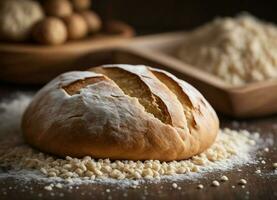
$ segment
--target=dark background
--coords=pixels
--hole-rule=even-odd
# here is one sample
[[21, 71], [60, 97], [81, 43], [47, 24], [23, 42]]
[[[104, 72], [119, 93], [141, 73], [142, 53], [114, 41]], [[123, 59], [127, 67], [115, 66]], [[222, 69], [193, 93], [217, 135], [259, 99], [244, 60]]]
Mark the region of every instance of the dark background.
[[233, 16], [243, 11], [247, 11], [261, 19], [277, 23], [277, 0], [267, 1], [243, 0], [221, 0], [211, 1], [189, 0], [191, 1], [183, 0], [94, 0], [92, 4], [92, 8], [101, 15], [102, 18], [107, 19], [107, 18], [120, 19], [130, 24], [140, 33], [152, 33], [169, 31], [186, 29], [190, 29], [209, 21], [217, 16]]
[[[70, 192], [65, 188], [58, 190], [53, 197], [50, 192], [43, 189], [44, 185], [41, 185], [36, 182], [29, 184], [25, 183], [18, 184], [17, 180], [8, 180], [0, 182], [0, 199], [66, 199], [70, 200], [77, 199], [108, 199], [106, 189], [111, 190], [112, 199], [129, 199], [133, 200], [145, 197], [149, 199], [201, 199], [212, 200], [216, 199], [220, 200], [247, 199], [277, 199], [277, 179], [272, 174], [272, 163], [277, 161], [277, 149], [274, 147], [270, 147], [270, 152], [262, 152], [258, 155], [266, 161], [265, 166], [258, 161], [256, 164], [241, 166], [239, 172], [237, 168], [224, 172], [220, 171], [208, 174], [204, 177], [196, 180], [189, 180], [179, 181], [178, 185], [182, 187], [181, 191], [172, 188], [172, 182], [162, 182], [158, 184], [144, 184], [139, 189], [127, 188], [123, 188], [115, 186], [101, 184], [97, 185], [81, 185], [79, 190], [74, 189]], [[176, 30], [191, 29], [212, 19], [217, 16], [233, 16], [242, 11], [247, 11], [260, 18], [269, 21], [277, 23], [277, 6], [271, 1], [235, 0], [231, 1], [206, 1], [194, 0], [190, 1], [182, 0], [119, 0], [93, 0], [92, 8], [105, 19], [120, 19], [128, 23], [134, 27], [139, 34], [172, 31]], [[221, 126], [260, 132], [263, 138], [273, 137], [276, 146], [277, 138], [277, 128], [276, 130], [277, 115], [273, 116], [248, 120], [236, 120], [237, 124], [231, 119], [220, 116]], [[0, 101], [8, 97], [12, 97], [16, 91], [34, 92], [40, 87], [25, 87], [16, 85], [0, 84]], [[211, 181], [217, 179], [223, 175], [229, 176], [229, 181], [225, 183], [221, 183], [221, 187], [211, 187]], [[248, 183], [244, 189], [236, 183], [242, 178], [245, 178]], [[195, 189], [200, 182], [206, 187], [202, 190]], [[262, 175], [258, 175], [254, 173], [259, 167], [262, 171]], [[25, 190], [29, 186], [33, 186], [34, 190]], [[123, 197], [123, 193], [128, 193], [128, 197]], [[2, 195], [3, 191], [7, 191], [7, 195]], [[39, 193], [43, 194], [43, 197], [38, 197]], [[60, 192], [64, 197], [57, 196]], [[237, 188], [232, 188], [233, 184]], [[80, 195], [85, 191], [84, 195]]]

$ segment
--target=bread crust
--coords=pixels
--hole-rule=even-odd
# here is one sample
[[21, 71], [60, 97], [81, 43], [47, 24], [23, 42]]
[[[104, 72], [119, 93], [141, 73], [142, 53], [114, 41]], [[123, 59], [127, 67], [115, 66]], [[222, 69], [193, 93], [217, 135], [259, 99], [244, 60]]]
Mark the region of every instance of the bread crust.
[[[34, 147], [49, 153], [60, 156], [66, 156], [81, 157], [89, 155], [95, 158], [126, 159], [139, 160], [153, 159], [165, 161], [185, 159], [202, 152], [214, 142], [219, 128], [219, 122], [216, 114], [210, 105], [198, 91], [187, 83], [164, 71], [144, 66], [118, 65], [106, 65], [82, 72], [78, 71], [65, 73], [54, 79], [38, 92], [24, 114], [22, 121], [22, 129], [25, 140]], [[135, 97], [129, 94], [117, 84], [117, 80], [106, 72], [112, 69], [117, 69], [129, 72], [138, 77], [149, 89], [154, 97], [159, 97], [165, 107], [156, 107], [169, 113], [171, 123], [165, 123], [145, 109], [145, 105], [141, 104], [141, 97]], [[184, 97], [188, 103], [184, 104], [180, 98]], [[127, 74], [125, 79], [130, 79], [131, 75]], [[70, 94], [65, 89], [71, 87]]]

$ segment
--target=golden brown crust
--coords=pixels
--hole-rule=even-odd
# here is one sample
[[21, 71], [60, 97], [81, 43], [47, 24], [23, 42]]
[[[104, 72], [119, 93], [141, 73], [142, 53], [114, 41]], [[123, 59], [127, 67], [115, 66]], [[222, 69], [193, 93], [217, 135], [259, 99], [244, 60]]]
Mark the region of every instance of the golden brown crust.
[[[199, 92], [183, 81], [164, 71], [142, 66], [118, 65], [109, 65], [90, 69], [86, 72], [72, 72], [61, 75], [44, 87], [34, 98], [24, 115], [22, 123], [23, 133], [27, 142], [40, 150], [62, 156], [69, 155], [79, 157], [89, 155], [96, 158], [127, 159], [155, 159], [167, 161], [172, 160], [186, 159], [205, 150], [213, 143], [218, 131], [218, 119], [212, 108]], [[168, 116], [170, 120], [166, 121], [167, 117], [163, 118], [159, 115]], [[162, 102], [155, 102], [158, 98]]]
[[104, 81], [106, 78], [103, 76], [98, 77], [86, 78], [82, 80], [78, 80], [68, 85], [61, 87], [70, 95], [78, 94], [81, 91], [79, 90], [89, 85], [96, 83], [100, 81]]
[[177, 111], [182, 108], [182, 106], [174, 94], [161, 82], [145, 67], [138, 70], [132, 70], [132, 68], [122, 66], [118, 66], [114, 67], [104, 67], [93, 68], [92, 71], [100, 72], [106, 75], [111, 79], [123, 90], [125, 94], [138, 99], [141, 104], [145, 107], [145, 110], [152, 114], [166, 124], [170, 124], [174, 126], [183, 128], [186, 120], [184, 114]]

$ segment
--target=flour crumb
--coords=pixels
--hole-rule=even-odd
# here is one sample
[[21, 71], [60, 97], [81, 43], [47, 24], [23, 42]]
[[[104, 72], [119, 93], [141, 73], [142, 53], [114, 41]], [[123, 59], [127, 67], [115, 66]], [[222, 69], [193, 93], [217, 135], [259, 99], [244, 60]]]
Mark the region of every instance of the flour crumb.
[[57, 188], [61, 188], [59, 189], [63, 188], [63, 185], [61, 183], [59, 183], [55, 184], [56, 189]]
[[203, 189], [205, 187], [201, 184], [200, 183], [197, 187], [197, 189]]
[[247, 183], [248, 182], [244, 179], [240, 179], [239, 182], [240, 185], [246, 185]]
[[273, 163], [273, 165], [272, 165], [274, 169], [277, 169], [277, 163]]
[[258, 169], [254, 172], [257, 174], [261, 174], [261, 170], [259, 169]]
[[173, 183], [172, 186], [173, 188], [177, 188], [179, 186], [175, 183]]
[[212, 183], [212, 186], [216, 187], [220, 186], [220, 183], [218, 181], [214, 180]]
[[227, 176], [223, 175], [220, 179], [221, 181], [225, 182], [229, 180]]
[[50, 191], [53, 189], [51, 185], [47, 185], [49, 186], [45, 186], [44, 189]]
[[266, 161], [264, 160], [261, 161], [262, 164], [266, 164]]

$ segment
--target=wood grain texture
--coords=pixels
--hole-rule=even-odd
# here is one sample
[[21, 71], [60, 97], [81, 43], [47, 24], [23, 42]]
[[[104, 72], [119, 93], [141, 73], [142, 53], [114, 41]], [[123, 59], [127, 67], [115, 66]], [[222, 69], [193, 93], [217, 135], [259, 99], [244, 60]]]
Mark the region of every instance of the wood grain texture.
[[76, 41], [70, 41], [62, 45], [54, 46], [46, 46], [35, 44], [24, 44], [0, 43], [0, 65], [1, 67], [0, 80], [17, 83], [26, 83], [30, 84], [45, 83], [59, 74], [63, 72], [78, 69], [83, 69], [88, 66], [83, 66], [77, 61], [88, 52], [93, 52], [101, 49], [117, 47], [116, 46], [125, 42], [135, 34], [133, 28], [122, 22], [113, 20], [105, 24], [103, 32], [95, 35], [90, 36], [85, 39]]
[[[262, 157], [266, 162], [266, 164], [257, 163], [234, 168], [224, 172], [222, 171], [212, 172], [193, 180], [181, 180], [175, 181], [167, 180], [163, 180], [156, 183], [144, 183], [135, 189], [130, 187], [123, 187], [117, 184], [103, 184], [99, 183], [91, 184], [83, 184], [78, 186], [74, 186], [71, 190], [67, 188], [57, 189], [50, 191], [43, 189], [47, 184], [36, 181], [27, 182], [9, 178], [0, 183], [0, 200], [21, 199], [65, 199], [69, 200], [74, 199], [79, 199], [83, 200], [88, 199], [164, 199], [224, 199], [228, 200], [237, 199], [265, 199], [272, 200], [277, 198], [277, 176], [272, 167], [272, 163], [277, 161], [277, 147], [273, 144], [269, 152], [259, 151], [257, 157]], [[274, 138], [275, 145], [277, 141], [277, 115], [266, 118], [240, 121], [235, 122], [231, 119], [220, 116], [222, 127], [231, 127], [237, 129], [243, 128], [252, 131], [260, 131], [262, 138]], [[0, 103], [4, 98], [13, 96], [15, 91], [35, 92], [39, 88], [35, 89], [31, 87], [25, 87], [14, 85], [0, 84]], [[229, 182], [221, 183], [221, 187], [211, 187], [211, 181], [218, 179], [223, 175], [229, 176]], [[244, 188], [238, 185], [238, 181], [242, 178], [246, 179], [248, 182]], [[173, 188], [171, 183], [177, 183], [181, 188], [180, 190]], [[204, 184], [204, 189], [200, 190], [196, 188], [199, 183]], [[259, 175], [254, 173], [258, 167], [263, 172]], [[234, 184], [235, 188], [231, 188]]]

